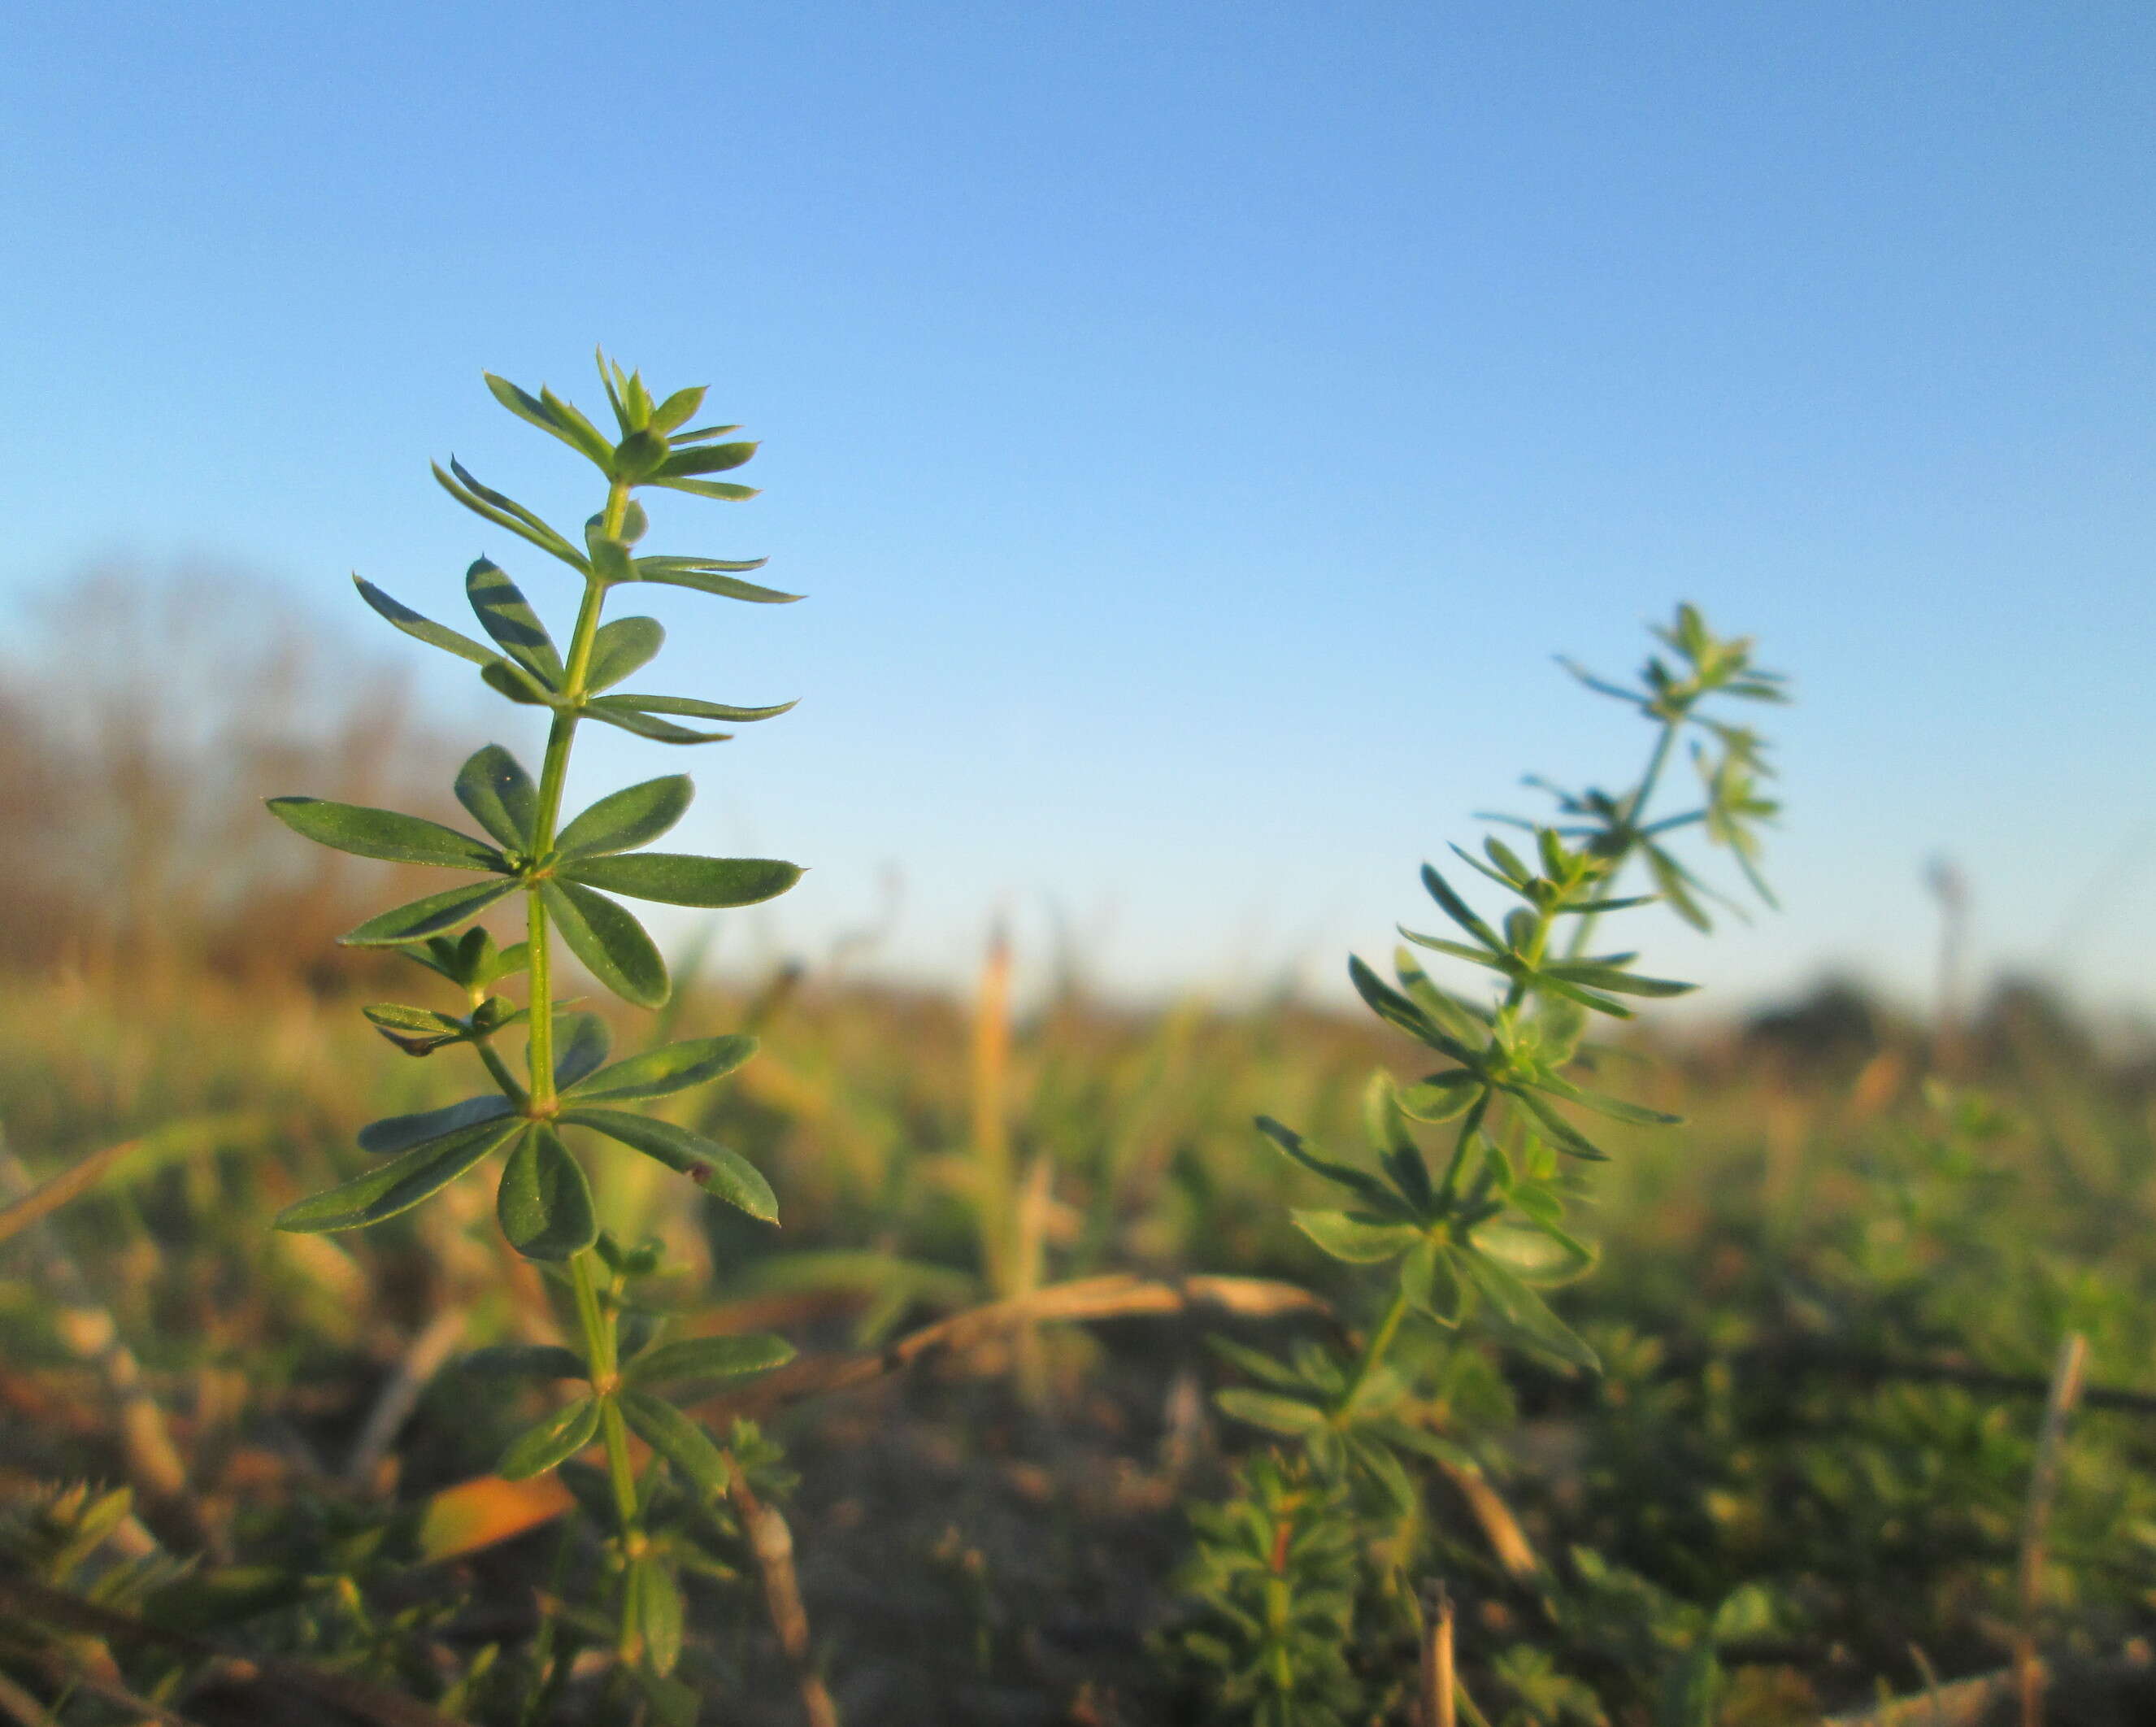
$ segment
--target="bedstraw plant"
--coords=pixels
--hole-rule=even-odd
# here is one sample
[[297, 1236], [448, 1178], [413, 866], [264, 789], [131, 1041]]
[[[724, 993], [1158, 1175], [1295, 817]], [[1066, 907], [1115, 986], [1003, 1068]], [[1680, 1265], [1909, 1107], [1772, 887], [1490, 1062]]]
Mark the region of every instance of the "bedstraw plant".
[[[1694, 827], [1732, 852], [1758, 892], [1758, 827], [1776, 810], [1758, 789], [1766, 770], [1758, 736], [1721, 717], [1722, 703], [1784, 700], [1781, 678], [1753, 665], [1749, 640], [1719, 638], [1685, 604], [1631, 688], [1567, 666], [1589, 687], [1630, 706], [1656, 728], [1644, 768], [1628, 789], [1569, 791], [1531, 779], [1557, 799], [1555, 821], [1493, 818], [1530, 835], [1521, 850], [1491, 834], [1478, 855], [1453, 846], [1459, 861], [1513, 903], [1500, 917], [1485, 917], [1446, 874], [1425, 865], [1421, 881], [1452, 930], [1444, 935], [1405, 929], [1389, 982], [1358, 958], [1350, 960], [1351, 981], [1371, 1011], [1439, 1059], [1437, 1067], [1404, 1083], [1380, 1070], [1364, 1095], [1369, 1161], [1342, 1160], [1270, 1117], [1256, 1123], [1270, 1144], [1337, 1193], [1336, 1207], [1295, 1210], [1292, 1221], [1329, 1257], [1368, 1271], [1380, 1317], [1350, 1349], [1307, 1344], [1282, 1357], [1219, 1339], [1215, 1346], [1250, 1381], [1217, 1395], [1224, 1413], [1278, 1436], [1291, 1447], [1246, 1465], [1232, 1502], [1199, 1516], [1198, 1549], [1186, 1581], [1197, 1615], [1180, 1640], [1225, 1714], [1273, 1727], [1333, 1727], [1384, 1701], [1343, 1660], [1358, 1614], [1404, 1630], [1418, 1618], [1413, 1573], [1428, 1550], [1419, 1466], [1479, 1473], [1471, 1451], [1431, 1426], [1402, 1332], [1417, 1323], [1450, 1334], [1478, 1321], [1505, 1342], [1566, 1370], [1597, 1370], [1595, 1353], [1553, 1310], [1541, 1291], [1581, 1275], [1594, 1261], [1568, 1216], [1584, 1185], [1576, 1171], [1606, 1155], [1573, 1113], [1635, 1126], [1667, 1126], [1678, 1118], [1584, 1085], [1573, 1075], [1595, 1061], [1584, 1037], [1594, 1017], [1630, 1018], [1631, 1000], [1675, 997], [1692, 986], [1640, 974], [1633, 952], [1589, 953], [1591, 932], [1603, 917], [1661, 901], [1702, 929], [1710, 892], [1670, 848], [1672, 838]], [[1482, 999], [1440, 985], [1414, 954], [1417, 948], [1495, 975], [1495, 992]], [[1657, 815], [1666, 768], [1689, 742], [1702, 795], [1693, 806]], [[1643, 859], [1655, 892], [1621, 894], [1620, 880], [1635, 858]], [[1362, 1555], [1359, 1583], [1343, 1555]]]
[[[593, 720], [660, 743], [691, 746], [726, 738], [710, 724], [762, 721], [785, 710], [619, 690], [660, 650], [665, 632], [649, 616], [602, 617], [614, 589], [655, 583], [755, 604], [796, 599], [743, 578], [762, 562], [639, 553], [649, 524], [639, 494], [657, 489], [716, 500], [747, 500], [753, 490], [723, 478], [756, 452], [729, 424], [691, 427], [706, 392], [689, 388], [660, 398], [602, 353], [598, 365], [619, 433], [611, 436], [547, 388], [535, 396], [490, 373], [485, 383], [505, 409], [587, 459], [603, 476], [605, 498], [576, 541], [453, 460], [434, 477], [465, 507], [573, 571], [583, 593], [565, 648], [506, 573], [482, 556], [465, 579], [485, 643], [434, 622], [359, 579], [365, 602], [405, 634], [471, 663], [496, 693], [549, 716], [545, 750], [536, 781], [506, 748], [489, 743], [463, 764], [454, 792], [484, 838], [417, 816], [294, 795], [270, 800], [275, 816], [305, 838], [365, 857], [466, 871], [478, 877], [370, 918], [341, 939], [350, 945], [398, 949], [456, 992], [450, 1008], [377, 1003], [363, 1010], [382, 1036], [415, 1056], [464, 1046], [478, 1059], [492, 1088], [445, 1108], [375, 1122], [357, 1136], [375, 1168], [285, 1210], [276, 1226], [303, 1233], [355, 1229], [398, 1216], [490, 1159], [501, 1159], [496, 1214], [509, 1244], [567, 1288], [577, 1344], [485, 1351], [472, 1366], [580, 1386], [574, 1395], [511, 1442], [500, 1466], [512, 1478], [552, 1470], [597, 1442], [604, 1450], [617, 1654], [666, 1714], [682, 1715], [681, 1687], [667, 1678], [681, 1647], [680, 1569], [697, 1565], [698, 1543], [730, 1483], [732, 1460], [662, 1389], [765, 1371], [792, 1354], [775, 1336], [661, 1339], [633, 1293], [658, 1267], [651, 1246], [626, 1247], [602, 1231], [578, 1145], [609, 1142], [653, 1158], [754, 1218], [776, 1222], [776, 1200], [763, 1175], [733, 1150], [637, 1107], [721, 1078], [752, 1056], [755, 1041], [741, 1035], [670, 1042], [610, 1063], [607, 1022], [560, 996], [557, 938], [605, 989], [639, 1009], [662, 1007], [670, 984], [658, 946], [617, 897], [701, 908], [746, 907], [785, 892], [802, 872], [788, 861], [706, 857], [649, 850], [690, 807], [690, 779], [672, 774], [615, 791], [564, 821], [563, 790], [579, 724]], [[503, 945], [475, 920], [494, 907], [521, 911], [523, 938]], [[633, 1431], [659, 1459], [639, 1474], [629, 1442]], [[525, 1037], [521, 1064], [502, 1046], [514, 1029]], [[526, 979], [521, 1005], [502, 991], [518, 975]]]

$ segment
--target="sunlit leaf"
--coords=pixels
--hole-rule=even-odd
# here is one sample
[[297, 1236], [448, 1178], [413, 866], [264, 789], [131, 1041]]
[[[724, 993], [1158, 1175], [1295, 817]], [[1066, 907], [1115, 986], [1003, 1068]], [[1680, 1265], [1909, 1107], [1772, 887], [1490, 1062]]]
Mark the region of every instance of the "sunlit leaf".
[[777, 1200], [764, 1177], [742, 1155], [686, 1128], [658, 1119], [619, 1111], [584, 1107], [580, 1100], [558, 1117], [562, 1124], [588, 1127], [642, 1152], [690, 1178], [709, 1192], [762, 1221], [778, 1222]]
[[1363, 1218], [1342, 1211], [1293, 1210], [1290, 1215], [1298, 1228], [1327, 1254], [1335, 1258], [1354, 1263], [1378, 1263], [1392, 1260], [1422, 1239], [1422, 1231], [1411, 1224]]
[[1287, 1395], [1244, 1387], [1231, 1387], [1215, 1393], [1214, 1402], [1224, 1412], [1240, 1421], [1283, 1436], [1306, 1435], [1327, 1425], [1326, 1412], [1313, 1405]]
[[771, 1334], [743, 1334], [694, 1338], [664, 1344], [636, 1359], [624, 1370], [625, 1382], [640, 1385], [685, 1379], [735, 1379], [762, 1375], [793, 1360], [797, 1352], [784, 1339]]
[[427, 644], [483, 666], [500, 657], [494, 650], [403, 605], [378, 588], [355, 574], [353, 579], [362, 598], [376, 611], [403, 632]]
[[588, 1377], [588, 1369], [583, 1359], [572, 1350], [555, 1345], [501, 1344], [485, 1347], [465, 1354], [458, 1364], [463, 1371], [483, 1375], [579, 1380]]
[[516, 662], [551, 689], [562, 689], [565, 676], [561, 656], [547, 630], [519, 589], [502, 570], [484, 558], [475, 561], [467, 572], [466, 586], [469, 599], [485, 632]]
[[796, 602], [803, 596], [740, 580], [734, 573], [761, 568], [768, 560], [758, 559], [732, 563], [682, 558], [644, 557], [633, 560], [636, 580], [687, 588], [716, 596], [761, 604], [779, 604]]
[[654, 1009], [665, 1004], [670, 989], [664, 960], [642, 927], [629, 912], [588, 887], [556, 877], [543, 883], [542, 895], [548, 913], [572, 952], [604, 986], [634, 1005]]
[[563, 1406], [521, 1432], [506, 1448], [497, 1466], [500, 1474], [511, 1481], [522, 1480], [550, 1471], [589, 1445], [596, 1435], [602, 1410], [598, 1399], [587, 1395]]
[[399, 813], [303, 796], [280, 796], [268, 800], [269, 810], [293, 830], [318, 843], [359, 856], [386, 861], [489, 871], [505, 871], [508, 866], [500, 851], [432, 820]]
[[622, 1413], [630, 1428], [670, 1464], [696, 1491], [710, 1498], [723, 1497], [731, 1487], [731, 1471], [721, 1450], [693, 1420], [667, 1402], [643, 1391], [624, 1390], [619, 1398]]
[[642, 852], [627, 856], [578, 858], [560, 866], [560, 875], [587, 885], [644, 900], [703, 907], [737, 907], [767, 901], [793, 887], [803, 873], [800, 866], [776, 860], [711, 858], [684, 854]]
[[513, 1150], [505, 1167], [497, 1194], [497, 1216], [506, 1239], [525, 1258], [562, 1261], [593, 1245], [598, 1230], [590, 1189], [582, 1167], [552, 1129], [542, 1124], [526, 1134]]
[[1551, 1311], [1538, 1295], [1508, 1267], [1481, 1253], [1471, 1251], [1454, 1256], [1463, 1277], [1487, 1300], [1491, 1307], [1525, 1339], [1558, 1359], [1599, 1373], [1599, 1362], [1595, 1352]]
[[733, 733], [694, 730], [653, 716], [634, 703], [634, 699], [608, 696], [598, 697], [586, 703], [582, 712], [588, 717], [652, 741], [675, 745], [690, 745], [729, 740]]
[[521, 884], [514, 879], [497, 879], [460, 887], [415, 901], [373, 917], [338, 938], [341, 944], [354, 946], [394, 946], [420, 940], [462, 926], [490, 906], [517, 890]]
[[633, 1056], [570, 1085], [579, 1104], [651, 1099], [705, 1084], [735, 1070], [752, 1056], [757, 1046], [756, 1038], [740, 1034], [673, 1043]]
[[665, 633], [658, 620], [646, 617], [629, 615], [602, 624], [594, 635], [585, 688], [593, 692], [607, 690], [650, 662], [663, 645]]
[[526, 772], [506, 748], [490, 743], [469, 757], [457, 776], [454, 789], [459, 803], [485, 830], [503, 846], [528, 850], [536, 815], [537, 789]]
[[645, 1554], [633, 1561], [624, 1581], [629, 1600], [629, 1616], [635, 1633], [642, 1641], [644, 1664], [662, 1678], [673, 1672], [680, 1659], [683, 1641], [684, 1606], [680, 1587], [668, 1563], [657, 1555]]
[[526, 1126], [520, 1118], [486, 1120], [421, 1144], [363, 1176], [290, 1206], [275, 1220], [274, 1228], [297, 1233], [329, 1232], [369, 1226], [391, 1218], [419, 1204], [486, 1157]]
[[611, 1031], [603, 1020], [591, 1012], [559, 1015], [555, 1023], [555, 1082], [558, 1090], [567, 1091], [598, 1071], [604, 1061], [611, 1046]]
[[362, 1149], [376, 1155], [393, 1156], [459, 1129], [508, 1116], [511, 1107], [507, 1098], [495, 1093], [471, 1097], [441, 1108], [383, 1118], [359, 1129], [356, 1140]]
[[570, 822], [557, 836], [557, 849], [564, 858], [580, 858], [616, 853], [647, 845], [670, 829], [688, 809], [694, 791], [686, 775], [670, 775], [624, 788], [598, 800]]

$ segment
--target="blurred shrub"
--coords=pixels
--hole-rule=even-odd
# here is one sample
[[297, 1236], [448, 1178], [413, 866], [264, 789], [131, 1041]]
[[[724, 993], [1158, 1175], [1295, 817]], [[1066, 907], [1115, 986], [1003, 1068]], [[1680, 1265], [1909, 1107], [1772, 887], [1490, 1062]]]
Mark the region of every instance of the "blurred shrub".
[[264, 796], [302, 782], [344, 800], [368, 804], [413, 797], [418, 783], [439, 783], [447, 748], [411, 732], [400, 673], [330, 641], [262, 578], [203, 564], [163, 572], [114, 563], [96, 568], [30, 601], [23, 650], [0, 667], [0, 865], [10, 889], [0, 900], [0, 966], [77, 974], [95, 985], [158, 995], [177, 975], [210, 972], [245, 984], [336, 988], [386, 964], [380, 957], [335, 948], [334, 937], [362, 917], [360, 873], [380, 869], [298, 845], [261, 813]]

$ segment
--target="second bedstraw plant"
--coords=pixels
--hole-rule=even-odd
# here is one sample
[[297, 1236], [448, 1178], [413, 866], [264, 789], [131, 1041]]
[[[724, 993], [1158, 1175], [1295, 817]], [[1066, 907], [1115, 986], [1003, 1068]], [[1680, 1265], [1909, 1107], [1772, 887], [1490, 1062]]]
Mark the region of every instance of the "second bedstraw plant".
[[[1500, 917], [1485, 917], [1445, 873], [1425, 865], [1422, 882], [1452, 929], [1444, 935], [1407, 930], [1389, 982], [1358, 959], [1348, 969], [1370, 1010], [1437, 1059], [1436, 1069], [1405, 1083], [1380, 1071], [1365, 1094], [1369, 1159], [1338, 1159], [1270, 1118], [1256, 1124], [1276, 1148], [1334, 1190], [1334, 1207], [1294, 1211], [1295, 1224], [1330, 1257], [1365, 1268], [1383, 1303], [1376, 1324], [1347, 1351], [1307, 1345], [1285, 1359], [1218, 1339], [1219, 1350], [1254, 1383], [1218, 1394], [1224, 1411], [1288, 1442], [1247, 1464], [1233, 1499], [1198, 1513], [1199, 1544], [1185, 1581], [1197, 1613], [1180, 1651], [1208, 1679], [1223, 1716], [1270, 1727], [1342, 1727], [1397, 1702], [1399, 1663], [1349, 1657], [1419, 1622], [1413, 1585], [1430, 1560], [1417, 1465], [1479, 1474], [1472, 1451], [1432, 1426], [1431, 1345], [1479, 1316], [1504, 1342], [1574, 1369], [1595, 1370], [1595, 1354], [1548, 1306], [1539, 1289], [1578, 1276], [1594, 1259], [1567, 1218], [1583, 1187], [1571, 1169], [1604, 1154], [1568, 1111], [1635, 1125], [1667, 1124], [1677, 1118], [1583, 1086], [1571, 1075], [1595, 1059], [1584, 1039], [1592, 1016], [1630, 1017], [1627, 999], [1676, 996], [1692, 987], [1639, 974], [1632, 952], [1589, 953], [1589, 933], [1604, 916], [1660, 901], [1703, 931], [1708, 891], [1669, 848], [1672, 838], [1694, 828], [1732, 852], [1758, 893], [1757, 825], [1776, 809], [1757, 789], [1765, 769], [1757, 735], [1707, 709], [1729, 701], [1782, 701], [1783, 679], [1754, 665], [1749, 640], [1717, 638], [1692, 606], [1682, 605], [1632, 688], [1568, 667], [1589, 687], [1632, 708], [1654, 728], [1640, 776], [1624, 792], [1569, 792], [1531, 779], [1558, 800], [1555, 822], [1507, 821], [1531, 837], [1518, 851], [1493, 835], [1458, 860], [1513, 903]], [[1702, 795], [1693, 807], [1660, 813], [1667, 766], [1689, 733]], [[1495, 989], [1483, 998], [1441, 987], [1413, 953], [1416, 948], [1475, 968]], [[1712, 1692], [1713, 1648], [1703, 1642], [1672, 1693], [1695, 1700]], [[1619, 894], [1620, 878], [1639, 857], [1656, 892]], [[1694, 1727], [1705, 1704], [1659, 1717]], [[1530, 1704], [1519, 1719], [1551, 1719]]]
[[[574, 539], [453, 461], [434, 475], [458, 502], [573, 571], [583, 592], [567, 647], [559, 646], [518, 587], [485, 557], [470, 566], [465, 587], [485, 642], [430, 621], [363, 580], [358, 590], [372, 609], [407, 635], [472, 663], [495, 691], [551, 716], [536, 780], [506, 748], [490, 743], [465, 763], [454, 791], [484, 839], [417, 816], [303, 797], [271, 799], [275, 815], [305, 837], [362, 856], [468, 872], [478, 878], [373, 917], [342, 938], [349, 945], [398, 948], [458, 992], [453, 1010], [388, 1003], [364, 1010], [382, 1034], [414, 1056], [466, 1045], [483, 1066], [493, 1089], [444, 1108], [376, 1122], [357, 1136], [378, 1167], [286, 1210], [277, 1226], [298, 1232], [354, 1229], [398, 1216], [490, 1158], [501, 1157], [496, 1210], [515, 1250], [554, 1269], [572, 1290], [581, 1347], [493, 1350], [485, 1365], [582, 1385], [572, 1399], [511, 1442], [501, 1466], [512, 1478], [552, 1470], [597, 1440], [603, 1445], [612, 1503], [619, 1655], [641, 1678], [662, 1684], [680, 1646], [680, 1567], [696, 1563], [689, 1533], [659, 1527], [654, 1506], [708, 1503], [727, 1486], [731, 1459], [660, 1388], [766, 1370], [792, 1353], [778, 1338], [731, 1336], [656, 1344], [650, 1326], [620, 1323], [651, 1250], [626, 1250], [602, 1231], [573, 1135], [649, 1155], [756, 1218], [776, 1221], [776, 1200], [762, 1174], [733, 1151], [635, 1106], [718, 1079], [751, 1057], [753, 1039], [730, 1036], [667, 1044], [608, 1065], [608, 1030], [595, 1014], [564, 1011], [556, 995], [556, 937], [606, 989], [639, 1008], [659, 1008], [670, 991], [660, 950], [615, 896], [698, 907], [745, 907], [785, 892], [801, 874], [793, 863], [647, 851], [689, 808], [690, 780], [671, 774], [618, 790], [563, 821], [565, 780], [579, 722], [594, 720], [663, 744], [720, 742], [711, 725], [764, 720], [791, 706], [740, 707], [689, 696], [618, 692], [660, 650], [665, 632], [651, 617], [601, 618], [614, 589], [654, 583], [757, 604], [796, 598], [742, 579], [762, 563], [639, 553], [649, 525], [637, 493], [654, 487], [716, 500], [747, 500], [753, 490], [721, 478], [755, 454], [730, 425], [692, 426], [706, 393], [688, 388], [656, 400], [641, 379], [599, 358], [617, 430], [610, 435], [547, 388], [535, 396], [491, 374], [485, 383], [504, 408], [589, 460], [604, 482], [603, 502]], [[501, 946], [473, 920], [494, 907], [521, 909], [526, 938]], [[671, 1487], [635, 1470], [628, 1437], [633, 1429], [676, 1477]], [[513, 1027], [525, 1034], [521, 1067], [499, 1046]], [[500, 991], [518, 974], [529, 977], [523, 1006]]]

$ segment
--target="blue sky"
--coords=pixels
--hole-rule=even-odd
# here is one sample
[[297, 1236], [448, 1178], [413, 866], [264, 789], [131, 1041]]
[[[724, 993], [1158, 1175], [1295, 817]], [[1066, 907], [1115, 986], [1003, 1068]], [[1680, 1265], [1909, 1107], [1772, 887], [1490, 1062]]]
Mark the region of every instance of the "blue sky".
[[[2156, 15], [2139, 5], [843, 5], [408, 7], [52, 7], [14, 18], [0, 70], [0, 585], [27, 596], [100, 557], [225, 559], [261, 572], [347, 640], [372, 640], [346, 573], [452, 615], [465, 563], [489, 550], [557, 610], [572, 596], [432, 486], [424, 463], [454, 450], [490, 481], [572, 522], [594, 505], [575, 460], [499, 413], [478, 385], [481, 367], [586, 396], [594, 341], [763, 437], [755, 503], [659, 512], [671, 544], [772, 560], [798, 608], [653, 604], [674, 634], [661, 688], [803, 707], [700, 758], [690, 844], [788, 855], [814, 866], [803, 887], [721, 950], [824, 953], [900, 891], [880, 967], [959, 976], [1000, 909], [1035, 957], [1062, 927], [1116, 987], [1247, 986], [1296, 968], [1330, 989], [1343, 953], [1424, 915], [1414, 872], [1529, 772], [1614, 779], [1643, 741], [1550, 666], [1558, 650], [1616, 671], [1639, 660], [1642, 622], [1687, 597], [1796, 677], [1800, 704], [1773, 717], [1789, 811], [1772, 858], [1787, 909], [1706, 945], [1637, 928], [1656, 964], [1745, 1000], [1845, 964], [1920, 995], [1936, 927], [1919, 871], [1943, 851], [1972, 878], [1980, 962], [2046, 969], [2099, 999], [2156, 1005], [2156, 810], [2151, 306], [2156, 306]], [[422, 686], [448, 728], [514, 742], [520, 732], [445, 661]], [[611, 740], [586, 753], [585, 789], [681, 765], [675, 753]]]

